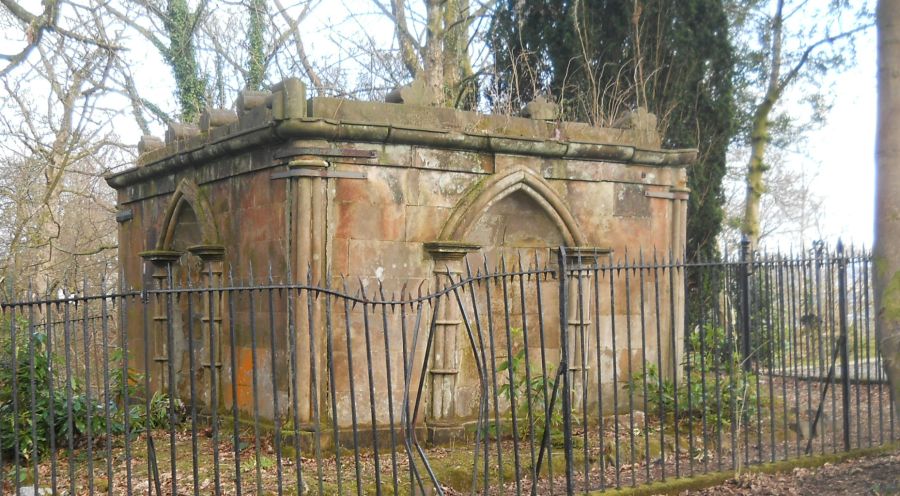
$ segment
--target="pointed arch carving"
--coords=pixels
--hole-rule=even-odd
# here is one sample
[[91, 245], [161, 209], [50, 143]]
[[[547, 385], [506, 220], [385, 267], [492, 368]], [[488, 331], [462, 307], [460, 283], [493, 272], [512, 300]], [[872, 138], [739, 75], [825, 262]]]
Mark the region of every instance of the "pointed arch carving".
[[493, 204], [516, 192], [523, 192], [533, 199], [548, 215], [557, 226], [569, 246], [586, 246], [585, 239], [573, 216], [563, 201], [544, 178], [530, 170], [522, 167], [501, 175], [490, 177], [474, 185], [462, 200], [458, 203], [441, 231], [440, 239], [448, 241], [464, 241], [472, 227]]
[[190, 208], [193, 212], [199, 225], [203, 245], [217, 245], [221, 244], [215, 221], [208, 203], [195, 182], [188, 179], [182, 179], [174, 192], [166, 211], [160, 236], [157, 241], [156, 250], [167, 250], [171, 249], [179, 215], [184, 208]]

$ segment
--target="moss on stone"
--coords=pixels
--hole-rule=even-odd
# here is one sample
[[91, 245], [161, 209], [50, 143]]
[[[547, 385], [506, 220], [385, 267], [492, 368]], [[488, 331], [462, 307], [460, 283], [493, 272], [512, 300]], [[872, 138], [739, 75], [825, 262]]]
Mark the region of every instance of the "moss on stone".
[[[724, 471], [698, 475], [688, 478], [671, 479], [664, 482], [658, 482], [633, 488], [625, 488], [616, 490], [596, 491], [588, 492], [584, 495], [625, 496], [641, 496], [678, 494], [682, 491], [701, 489], [721, 484], [735, 477], [736, 473], [732, 471]], [[855, 458], [877, 455], [897, 449], [900, 444], [892, 443], [880, 447], [852, 450], [847, 452], [794, 459], [745, 467], [743, 472], [769, 474], [789, 471], [795, 468], [809, 468], [816, 467], [829, 463], [836, 463]]]

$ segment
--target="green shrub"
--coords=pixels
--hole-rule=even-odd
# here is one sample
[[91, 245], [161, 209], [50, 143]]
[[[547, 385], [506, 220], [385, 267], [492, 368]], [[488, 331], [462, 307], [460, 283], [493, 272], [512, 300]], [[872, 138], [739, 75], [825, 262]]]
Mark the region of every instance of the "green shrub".
[[[31, 365], [28, 337], [19, 332], [14, 350], [11, 336], [5, 332], [0, 340], [0, 353], [2, 353], [2, 365], [0, 365], [0, 448], [4, 453], [13, 451], [17, 442], [16, 429], [18, 429], [18, 445], [22, 458], [27, 460], [33, 456], [33, 449], [36, 444], [40, 455], [45, 452], [49, 444], [51, 430], [59, 439], [69, 434], [66, 420], [66, 398], [57, 388], [52, 402], [49, 394], [52, 379], [50, 371], [50, 361], [46, 354], [46, 335], [42, 333], [35, 333], [33, 342], [34, 354], [34, 408], [32, 408]], [[84, 402], [73, 402], [73, 412], [86, 410]], [[52, 426], [50, 420], [51, 410], [54, 414]]]
[[[498, 376], [502, 382], [498, 389], [498, 396], [511, 402], [514, 394], [516, 401], [516, 417], [518, 430], [516, 434], [520, 439], [525, 438], [532, 432], [537, 443], [541, 439], [548, 424], [548, 405], [545, 401], [544, 391], [546, 390], [548, 402], [555, 384], [553, 379], [540, 373], [541, 369], [540, 364], [529, 364], [531, 373], [526, 375], [525, 362], [528, 356], [524, 347], [514, 353], [511, 359], [501, 362], [497, 367]], [[561, 409], [558, 403], [553, 410], [549, 412], [549, 427], [551, 432], [561, 432], [563, 421]], [[512, 338], [519, 338], [523, 331], [519, 328], [512, 328], [510, 334]], [[552, 368], [548, 366], [547, 373], [550, 377], [554, 375]], [[491, 425], [492, 434], [497, 434], [496, 426]], [[529, 425], [529, 410], [531, 414], [531, 425]]]
[[713, 370], [722, 369], [730, 372], [730, 367], [735, 364], [734, 358], [735, 354], [735, 344], [733, 340], [729, 340], [723, 328], [710, 324], [705, 324], [702, 330], [698, 327], [688, 336], [687, 349], [690, 353], [690, 360], [689, 364], [693, 369], [708, 372]]
[[[17, 325], [15, 348], [9, 332], [9, 324], [0, 322], [0, 327], [8, 331], [0, 333], [0, 451], [7, 460], [18, 445], [20, 458], [28, 463], [34, 456], [36, 446], [38, 458], [49, 452], [51, 436], [55, 437], [57, 446], [66, 446], [69, 436], [79, 445], [86, 439], [89, 421], [94, 442], [106, 435], [107, 427], [112, 435], [125, 434], [124, 386], [128, 388], [129, 397], [134, 398], [142, 396], [141, 375], [130, 370], [127, 382], [121, 367], [122, 353], [114, 350], [110, 355], [110, 398], [105, 398], [93, 389], [90, 398], [82, 381], [74, 377], [69, 380], [71, 399], [67, 391], [67, 382], [64, 362], [57, 356], [47, 351], [47, 335], [43, 332], [29, 333], [28, 323], [23, 321]], [[151, 397], [149, 416], [144, 405], [133, 405], [128, 408], [130, 436], [144, 431], [168, 426], [168, 396], [158, 392]], [[183, 404], [176, 399], [175, 409], [183, 416]], [[71, 407], [71, 433], [69, 426], [69, 407]]]
[[[758, 396], [756, 374], [744, 370], [741, 366], [740, 356], [733, 351], [734, 341], [727, 339], [724, 329], [707, 325], [704, 329], [695, 329], [688, 338], [686, 357], [679, 373], [677, 395], [674, 384], [668, 377], [661, 380], [656, 364], [645, 363], [645, 372], [635, 374], [625, 386], [637, 394], [643, 394], [645, 380], [649, 415], [655, 415], [662, 409], [665, 413], [665, 421], [683, 421], [689, 418], [704, 419], [711, 428], [727, 426], [736, 420], [746, 423], [757, 416], [757, 404], [769, 400]], [[675, 396], [678, 400], [678, 415], [675, 419]], [[687, 381], [686, 373], [690, 373], [690, 388]]]

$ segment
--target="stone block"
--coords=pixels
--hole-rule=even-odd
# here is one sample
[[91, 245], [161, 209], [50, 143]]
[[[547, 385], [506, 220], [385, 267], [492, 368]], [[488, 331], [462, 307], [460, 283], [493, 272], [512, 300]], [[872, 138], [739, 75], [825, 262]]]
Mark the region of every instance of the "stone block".
[[495, 172], [494, 155], [488, 154], [449, 150], [439, 150], [415, 146], [412, 150], [412, 166], [424, 169], [467, 172], [483, 174]]
[[517, 155], [501, 154], [497, 154], [494, 159], [495, 169], [495, 173], [499, 174], [510, 170], [525, 167], [540, 175], [544, 163], [543, 159], [536, 157], [530, 157]]
[[642, 354], [640, 349], [633, 349], [629, 351], [627, 348], [617, 349], [617, 363], [618, 373], [617, 378], [618, 382], [629, 382], [633, 376], [641, 372], [643, 365]]
[[336, 204], [337, 224], [334, 236], [357, 240], [390, 241], [402, 240], [405, 233], [406, 213], [404, 206], [391, 204], [375, 204], [359, 202], [341, 202]]
[[332, 240], [330, 251], [330, 259], [331, 263], [330, 267], [330, 271], [333, 277], [337, 277], [341, 275], [348, 274], [350, 269], [349, 260], [349, 239], [334, 237]]
[[302, 118], [306, 116], [307, 112], [306, 85], [297, 78], [288, 78], [279, 83], [275, 84], [272, 88], [272, 95], [271, 102], [272, 115], [275, 120]]
[[138, 154], [142, 155], [151, 151], [163, 148], [166, 144], [162, 140], [157, 137], [149, 135], [144, 135], [146, 136], [142, 136], [138, 144]]
[[265, 240], [271, 239], [274, 236], [280, 236], [283, 231], [283, 227], [277, 222], [281, 216], [273, 216], [271, 210], [265, 207], [251, 207], [237, 211], [236, 220], [240, 221], [241, 243], [245, 246], [245, 250], [253, 250], [254, 246]]
[[371, 186], [368, 180], [352, 179], [338, 178], [334, 180], [334, 201], [339, 202], [359, 202], [372, 203], [373, 195]]
[[402, 279], [420, 277], [430, 277], [431, 273], [430, 261], [426, 260], [424, 251], [420, 245], [411, 243], [383, 241], [371, 241], [352, 239], [349, 242], [350, 266], [350, 274], [354, 277], [385, 280], [389, 278]]
[[412, 242], [427, 242], [437, 239], [443, 226], [450, 214], [451, 209], [438, 207], [416, 206], [408, 206], [406, 209], [406, 223], [405, 240]]
[[238, 115], [234, 111], [226, 109], [208, 109], [201, 114], [199, 128], [204, 132], [208, 132], [213, 129], [235, 123], [238, 121]]
[[419, 171], [419, 179], [418, 195], [415, 205], [439, 207], [455, 207], [470, 188], [479, 181], [485, 178], [484, 176], [458, 172], [448, 172]]
[[614, 215], [621, 217], [634, 217], [649, 218], [651, 212], [650, 203], [650, 199], [644, 195], [644, 188], [639, 185], [617, 183], [615, 187], [614, 196]]
[[635, 111], [628, 112], [614, 122], [612, 127], [617, 128], [647, 130], [656, 130], [657, 124], [657, 118], [655, 114], [649, 112], [646, 107], [638, 107]]
[[522, 112], [522, 116], [525, 117], [538, 120], [554, 120], [560, 117], [560, 110], [559, 105], [554, 102], [549, 101], [546, 97], [539, 95], [527, 104], [525, 106]]
[[197, 125], [186, 123], [170, 122], [165, 135], [166, 144], [169, 144], [195, 137], [199, 137], [201, 133], [200, 129]]
[[264, 107], [266, 104], [266, 100], [271, 96], [271, 92], [267, 91], [259, 91], [245, 90], [239, 93], [234, 105], [238, 112], [243, 113], [258, 107]]
[[437, 98], [432, 88], [428, 86], [424, 78], [416, 78], [409, 84], [396, 88], [387, 94], [385, 98], [385, 102], [390, 103], [394, 103], [423, 106], [430, 106], [435, 104]]

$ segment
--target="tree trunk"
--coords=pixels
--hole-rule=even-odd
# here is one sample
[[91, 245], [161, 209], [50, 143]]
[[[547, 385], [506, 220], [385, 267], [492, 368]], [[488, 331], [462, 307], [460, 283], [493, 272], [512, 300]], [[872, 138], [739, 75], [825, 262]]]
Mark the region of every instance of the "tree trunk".
[[745, 208], [741, 231], [750, 243], [750, 250], [755, 250], [759, 241], [760, 231], [760, 205], [762, 196], [765, 190], [765, 183], [764, 174], [767, 169], [765, 162], [765, 153], [768, 142], [769, 120], [773, 99], [767, 98], [759, 106], [754, 114], [751, 133], [751, 151], [747, 169], [746, 186]]
[[745, 211], [741, 229], [743, 236], [749, 241], [751, 253], [757, 249], [760, 233], [760, 205], [762, 196], [765, 191], [765, 181], [764, 174], [767, 168], [765, 162], [765, 154], [769, 141], [769, 116], [781, 94], [781, 90], [789, 81], [781, 81], [783, 22], [784, 0], [778, 0], [774, 15], [771, 21], [771, 58], [767, 80], [767, 86], [764, 98], [757, 106], [754, 113], [750, 137], [751, 149], [746, 180], [747, 191], [745, 201]]
[[445, 92], [444, 106], [457, 107], [467, 109], [471, 108], [475, 105], [476, 89], [471, 79], [473, 72], [468, 55], [469, 29], [471, 23], [469, 19], [470, 9], [468, 0], [448, 0], [444, 5], [444, 12], [443, 69]]
[[266, 4], [265, 0], [251, 0], [248, 6], [248, 15], [249, 19], [247, 35], [248, 43], [248, 69], [245, 81], [247, 90], [259, 90], [265, 77], [265, 46], [264, 35], [265, 29], [264, 20], [264, 16], [266, 12]]
[[876, 332], [889, 381], [896, 412], [900, 412], [900, 65], [900, 3], [893, 0], [879, 0], [877, 14], [878, 36], [878, 122], [876, 160], [875, 282]]
[[431, 93], [438, 99], [437, 104], [444, 105], [444, 89], [443, 42], [445, 34], [443, 27], [443, 2], [436, 0], [426, 0], [426, 44], [424, 50], [424, 79]]
[[196, 122], [205, 105], [206, 91], [206, 81], [200, 74], [193, 37], [196, 26], [195, 19], [199, 12], [192, 14], [186, 0], [169, 0], [167, 4], [166, 17], [163, 24], [170, 40], [170, 44], [165, 54], [166, 60], [172, 70], [175, 80], [177, 93], [181, 110], [181, 119], [186, 122]]

